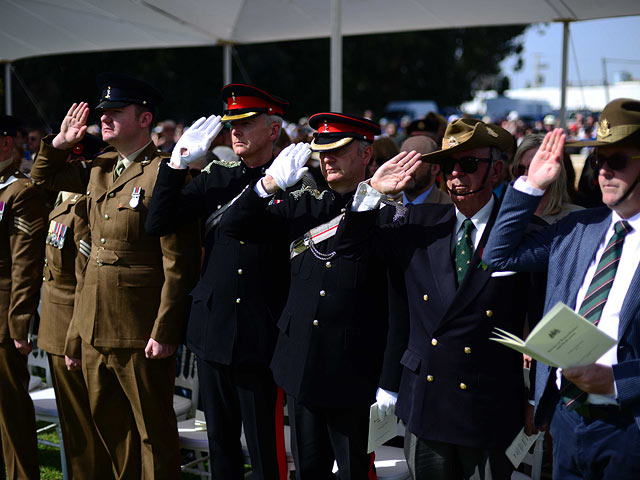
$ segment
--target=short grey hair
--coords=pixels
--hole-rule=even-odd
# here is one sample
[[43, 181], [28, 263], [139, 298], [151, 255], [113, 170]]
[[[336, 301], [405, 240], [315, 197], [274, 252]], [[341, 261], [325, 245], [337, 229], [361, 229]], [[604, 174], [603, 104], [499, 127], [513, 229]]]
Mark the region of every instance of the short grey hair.
[[279, 137], [282, 130], [283, 120], [283, 118], [278, 115], [271, 115], [265, 114], [265, 121], [267, 126], [271, 125], [273, 123], [277, 123], [280, 128], [279, 129], [278, 134], [274, 140], [274, 144], [276, 143]]

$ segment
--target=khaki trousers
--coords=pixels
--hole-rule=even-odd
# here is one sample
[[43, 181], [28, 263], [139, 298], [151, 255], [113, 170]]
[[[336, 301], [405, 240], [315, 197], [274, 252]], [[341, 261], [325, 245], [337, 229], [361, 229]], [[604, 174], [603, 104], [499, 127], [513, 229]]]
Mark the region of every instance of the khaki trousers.
[[64, 442], [67, 467], [70, 479], [113, 479], [111, 460], [107, 451], [99, 437], [90, 412], [88, 394], [84, 379], [81, 371], [69, 371], [66, 367], [64, 356], [48, 354], [52, 379]]
[[98, 432], [110, 455], [118, 479], [139, 479], [152, 480], [181, 478], [177, 425], [173, 404], [173, 395], [176, 371], [176, 355], [160, 360], [150, 360], [146, 358], [143, 349], [112, 348], [94, 347], [83, 341], [82, 348], [82, 368], [87, 387], [91, 412]]
[[12, 339], [7, 342], [0, 344], [0, 430], [2, 447], [6, 473], [9, 480], [39, 479], [39, 471], [37, 455], [37, 442], [34, 407], [28, 392], [29, 374], [27, 368], [27, 356], [19, 353], [15, 348]]

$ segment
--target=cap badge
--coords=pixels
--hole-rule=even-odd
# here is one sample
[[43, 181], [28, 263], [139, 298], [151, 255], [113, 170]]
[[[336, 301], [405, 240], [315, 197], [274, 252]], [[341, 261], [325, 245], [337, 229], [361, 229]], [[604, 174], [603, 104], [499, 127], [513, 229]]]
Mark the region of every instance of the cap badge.
[[602, 119], [599, 124], [598, 128], [597, 129], [597, 137], [600, 138], [605, 138], [610, 136], [611, 135], [610, 124], [608, 120], [604, 119]]
[[237, 105], [236, 100], [235, 94], [236, 93], [232, 92], [232, 105]]
[[498, 134], [493, 130], [489, 127], [486, 127], [486, 130], [489, 135], [495, 138], [499, 137], [498, 136]]
[[460, 144], [459, 143], [455, 136], [450, 136], [447, 141], [448, 143], [448, 147], [451, 148], [456, 146]]
[[324, 132], [329, 132], [329, 129], [327, 121], [325, 121], [324, 124]]
[[111, 97], [111, 86], [107, 86], [107, 91], [104, 97], [106, 99], [110, 99]]
[[419, 130], [423, 130], [427, 127], [426, 126], [424, 122], [419, 122], [417, 125], [417, 129]]

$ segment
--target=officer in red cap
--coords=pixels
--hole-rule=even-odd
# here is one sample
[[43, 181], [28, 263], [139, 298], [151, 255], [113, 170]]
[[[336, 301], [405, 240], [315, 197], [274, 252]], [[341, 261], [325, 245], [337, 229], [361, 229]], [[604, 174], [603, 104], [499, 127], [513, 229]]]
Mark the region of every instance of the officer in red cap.
[[[373, 462], [367, 451], [370, 406], [378, 399], [383, 410], [390, 406], [399, 385], [403, 332], [401, 326], [388, 327], [395, 320], [388, 315], [387, 268], [378, 263], [361, 262], [338, 255], [334, 252], [335, 233], [345, 207], [350, 202], [371, 158], [373, 137], [381, 133], [378, 125], [366, 119], [339, 113], [322, 113], [310, 117], [310, 125], [317, 130], [311, 144], [297, 144], [284, 149], [262, 178], [240, 196], [223, 219], [221, 227], [237, 238], [263, 237], [269, 239], [279, 250], [290, 253], [291, 279], [288, 300], [278, 323], [279, 335], [271, 366], [276, 383], [287, 392], [294, 461], [299, 478], [331, 478], [334, 459], [339, 467], [339, 478], [370, 478]], [[306, 171], [305, 164], [310, 152], [309, 148], [319, 154], [321, 171], [330, 188], [321, 192], [305, 185], [293, 191], [281, 202], [273, 201], [273, 196], [295, 184]], [[385, 206], [378, 211], [379, 223], [389, 223], [404, 207]]]
[[[284, 448], [283, 393], [278, 391], [269, 367], [277, 336], [276, 321], [284, 306], [289, 279], [287, 252], [276, 252], [269, 243], [257, 243], [229, 237], [218, 227], [221, 217], [231, 215], [227, 208], [249, 183], [262, 176], [273, 160], [273, 145], [280, 133], [282, 117], [289, 102], [250, 85], [231, 84], [224, 87], [221, 94], [228, 106], [223, 117], [212, 116], [198, 120], [183, 134], [173, 151], [170, 162], [163, 162], [160, 168], [146, 225], [147, 231], [153, 235], [162, 235], [179, 229], [187, 222], [201, 217], [204, 221], [205, 254], [200, 281], [191, 293], [193, 300], [187, 331], [187, 345], [197, 356], [202, 409], [205, 413], [211, 459], [209, 463], [213, 478], [244, 478], [244, 464], [240, 441], [241, 429], [243, 425], [251, 460], [253, 479], [276, 479], [286, 475], [286, 460]], [[205, 155], [215, 137], [223, 127], [223, 121], [229, 124], [234, 152], [240, 157], [239, 161], [213, 160], [186, 188], [182, 188], [190, 164]]]

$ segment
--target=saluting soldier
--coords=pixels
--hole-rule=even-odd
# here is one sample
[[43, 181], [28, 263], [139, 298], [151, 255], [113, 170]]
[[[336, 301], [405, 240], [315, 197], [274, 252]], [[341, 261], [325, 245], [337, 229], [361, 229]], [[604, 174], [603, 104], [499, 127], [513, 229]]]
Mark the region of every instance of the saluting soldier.
[[[317, 131], [310, 148], [319, 153], [321, 170], [330, 188], [321, 192], [305, 186], [290, 193], [283, 202], [273, 201], [273, 194], [293, 185], [304, 172], [304, 165], [310, 152], [307, 143], [286, 148], [262, 178], [239, 197], [222, 221], [221, 227], [234, 236], [251, 238], [257, 241], [266, 238], [284, 250], [290, 245], [291, 282], [287, 302], [278, 322], [279, 336], [271, 366], [276, 381], [286, 392], [292, 432], [294, 461], [298, 478], [330, 478], [335, 458], [340, 478], [351, 479], [371, 478], [373, 463], [367, 451], [370, 406], [377, 400], [385, 413], [393, 405], [399, 385], [401, 369], [399, 361], [405, 345], [408, 327], [388, 312], [387, 268], [379, 262], [368, 262], [336, 255], [334, 235], [345, 208], [352, 199], [357, 186], [365, 177], [365, 170], [371, 158], [373, 137], [381, 132], [379, 126], [367, 119], [336, 113], [322, 113], [311, 116], [309, 123]], [[402, 205], [391, 202], [378, 210], [377, 221], [382, 224], [390, 222], [405, 210]]]
[[[71, 320], [74, 312], [74, 298], [80, 291], [85, 270], [91, 250], [91, 241], [87, 213], [87, 200], [84, 195], [67, 192], [60, 192], [54, 208], [49, 215], [49, 225], [46, 241], [38, 346], [47, 352], [65, 448], [65, 453], [69, 478], [113, 478], [110, 458], [98, 435], [91, 415], [87, 390], [81, 370], [81, 340], [76, 330], [70, 331]], [[70, 160], [74, 162], [89, 161], [107, 145], [92, 135], [86, 134], [82, 140], [73, 146]]]
[[[187, 345], [197, 356], [201, 398], [207, 424], [212, 478], [241, 479], [245, 474], [240, 438], [243, 425], [251, 460], [253, 479], [277, 479], [286, 474], [283, 425], [283, 395], [278, 391], [269, 368], [277, 335], [276, 322], [284, 304], [288, 285], [287, 254], [269, 245], [261, 245], [229, 237], [216, 227], [232, 201], [253, 180], [262, 176], [273, 160], [273, 145], [280, 133], [283, 113], [289, 105], [287, 101], [255, 87], [232, 83], [223, 88], [221, 94], [228, 106], [223, 118], [213, 116], [198, 121], [181, 137], [173, 151], [170, 162], [161, 164], [146, 226], [150, 234], [163, 235], [194, 219], [203, 218], [205, 225], [205, 252], [200, 281], [191, 293], [193, 300], [187, 332]], [[205, 155], [211, 143], [222, 127], [222, 121], [229, 124], [234, 152], [240, 157], [240, 161], [213, 160], [190, 184], [183, 188], [189, 164]]]
[[150, 134], [156, 107], [161, 98], [157, 90], [144, 81], [120, 74], [104, 74], [98, 77], [102, 99], [96, 108], [101, 112], [102, 137], [110, 146], [89, 165], [85, 162], [67, 163], [70, 149], [84, 136], [89, 109], [86, 103], [74, 104], [67, 114], [57, 135], [44, 139], [32, 173], [33, 179], [51, 189], [85, 194], [91, 238], [91, 247], [83, 285], [74, 308], [74, 325], [82, 340], [82, 368], [87, 387], [91, 412], [99, 434], [109, 453], [118, 478], [181, 478], [176, 419], [172, 404], [175, 376], [175, 351], [182, 338], [188, 309], [187, 294], [194, 283], [199, 255], [197, 224], [187, 224], [175, 233], [161, 238], [147, 236], [143, 227], [162, 155], [152, 142]]
[[34, 408], [28, 392], [29, 376], [27, 368], [27, 356], [32, 350], [30, 323], [38, 307], [44, 251], [46, 212], [43, 194], [28, 177], [16, 170], [13, 161], [13, 150], [16, 132], [16, 118], [8, 116], [0, 116], [0, 240], [1, 244], [0, 253], [0, 435], [6, 472], [9, 479], [38, 479], [39, 475]]
[[504, 451], [522, 428], [525, 408], [521, 354], [488, 340], [495, 326], [521, 336], [529, 305], [536, 304], [529, 275], [490, 269], [482, 261], [482, 252], [500, 207], [492, 191], [504, 168], [503, 153], [512, 150], [513, 138], [505, 129], [473, 119], [460, 119], [449, 124], [440, 150], [422, 155], [422, 161], [440, 164], [453, 205], [419, 204], [408, 209], [407, 216], [390, 226], [375, 227], [372, 209], [385, 194], [397, 194], [411, 179], [411, 175], [420, 165], [418, 158], [402, 153], [382, 166], [367, 184], [361, 185], [338, 235], [341, 239], [339, 251], [354, 249], [367, 257], [381, 259], [402, 269], [409, 303], [410, 332], [408, 346], [401, 359], [403, 371], [396, 412], [406, 425], [405, 452], [413, 478], [455, 479], [464, 478], [511, 478]]

